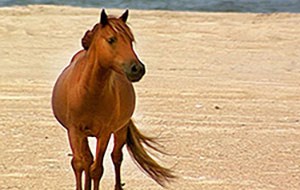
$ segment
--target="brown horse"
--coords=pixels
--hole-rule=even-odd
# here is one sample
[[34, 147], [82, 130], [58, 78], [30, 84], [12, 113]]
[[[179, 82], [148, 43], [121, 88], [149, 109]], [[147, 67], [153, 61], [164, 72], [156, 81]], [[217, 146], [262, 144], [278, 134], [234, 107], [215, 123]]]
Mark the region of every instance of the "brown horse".
[[[174, 177], [170, 170], [161, 166], [154, 161], [144, 149], [143, 144], [157, 150], [153, 145], [154, 140], [141, 134], [133, 123], [131, 119], [135, 106], [135, 94], [132, 83], [140, 80], [145, 73], [145, 67], [138, 58], [133, 49], [134, 38], [129, 28], [126, 24], [128, 13], [128, 9], [120, 18], [108, 17], [102, 9], [100, 23], [96, 24], [91, 31], [87, 31], [82, 41], [84, 49], [75, 54], [70, 63], [64, 70], [58, 79], [53, 90], [52, 103], [53, 112], [56, 118], [68, 131], [68, 136], [73, 155], [71, 163], [76, 177], [76, 190], [82, 190], [82, 173], [85, 172], [85, 179], [84, 190], [91, 189], [91, 180], [95, 190], [99, 190], [99, 183], [103, 173], [103, 159], [111, 134], [114, 134], [114, 147], [111, 155], [115, 170], [115, 190], [122, 190], [120, 168], [122, 160], [122, 147], [126, 144], [131, 156], [135, 160], [139, 167], [159, 184], [164, 186], [165, 182]], [[97, 137], [97, 144], [95, 158], [94, 160], [88, 144], [88, 137]]]

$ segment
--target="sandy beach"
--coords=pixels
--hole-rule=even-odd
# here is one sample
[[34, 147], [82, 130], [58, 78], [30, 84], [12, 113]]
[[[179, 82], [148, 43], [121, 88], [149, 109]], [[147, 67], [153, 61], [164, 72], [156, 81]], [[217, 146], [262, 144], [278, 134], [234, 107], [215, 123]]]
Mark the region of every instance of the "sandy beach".
[[[187, 12], [145, 11], [130, 10], [129, 22], [136, 39], [136, 50], [147, 67], [147, 73], [141, 82], [134, 85], [138, 98], [137, 106], [134, 117], [138, 127], [143, 133], [160, 137], [163, 145], [170, 156], [160, 156], [159, 162], [175, 171], [178, 179], [167, 187], [173, 190], [241, 190], [300, 190], [300, 14], [277, 13], [273, 14], [207, 13]], [[70, 150], [66, 132], [53, 117], [50, 101], [52, 88], [57, 77], [76, 52], [81, 49], [80, 40], [84, 33], [99, 21], [100, 9], [51, 6], [30, 6], [22, 7], [0, 8], [0, 163], [0, 190], [7, 190], [71, 190], [75, 189], [75, 182], [70, 163]], [[122, 173], [125, 189], [136, 190], [146, 189], [151, 190], [162, 189], [136, 167], [124, 148], [125, 155]], [[101, 184], [102, 189], [114, 189], [114, 177], [113, 166], [109, 155], [113, 147], [110, 142], [105, 161], [105, 171]], [[106, 12], [119, 16], [124, 10], [110, 10]]]

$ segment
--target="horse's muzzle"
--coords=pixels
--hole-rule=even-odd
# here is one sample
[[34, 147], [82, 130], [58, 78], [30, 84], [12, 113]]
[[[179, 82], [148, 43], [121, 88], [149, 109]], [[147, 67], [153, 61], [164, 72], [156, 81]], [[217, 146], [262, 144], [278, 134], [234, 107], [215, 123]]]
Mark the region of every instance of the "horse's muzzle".
[[136, 63], [138, 62], [133, 62], [128, 66], [130, 67], [125, 68], [125, 72], [127, 77], [129, 81], [134, 82], [138, 82], [144, 75], [146, 71], [145, 68], [144, 64], [140, 62]]

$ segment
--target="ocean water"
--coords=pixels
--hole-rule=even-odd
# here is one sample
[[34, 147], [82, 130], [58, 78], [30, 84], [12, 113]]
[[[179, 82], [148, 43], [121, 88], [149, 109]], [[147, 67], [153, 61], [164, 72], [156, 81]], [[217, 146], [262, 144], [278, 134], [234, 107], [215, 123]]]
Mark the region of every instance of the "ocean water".
[[40, 4], [65, 5], [85, 7], [114, 8], [125, 8], [134, 9], [171, 10], [194, 11], [222, 12], [252, 12], [261, 13], [284, 12], [289, 12], [300, 13], [300, 0], [0, 0], [0, 6], [10, 6], [21, 5]]

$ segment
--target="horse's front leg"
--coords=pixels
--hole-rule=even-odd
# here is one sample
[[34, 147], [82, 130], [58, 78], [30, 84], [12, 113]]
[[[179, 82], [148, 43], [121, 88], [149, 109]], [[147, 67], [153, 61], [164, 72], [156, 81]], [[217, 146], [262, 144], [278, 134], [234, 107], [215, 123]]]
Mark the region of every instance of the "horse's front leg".
[[123, 156], [122, 149], [126, 142], [127, 136], [127, 130], [128, 130], [127, 126], [120, 129], [120, 130], [114, 133], [114, 146], [113, 151], [111, 155], [112, 160], [114, 165], [115, 171], [115, 190], [123, 190], [121, 182], [121, 165], [123, 158]]
[[93, 162], [93, 158], [90, 148], [88, 144], [88, 140], [86, 137], [83, 142], [83, 152], [84, 164], [85, 180], [84, 190], [91, 190], [91, 183], [90, 170], [90, 166], [91, 166]]
[[99, 184], [104, 171], [103, 164], [103, 159], [108, 143], [110, 138], [110, 134], [102, 134], [101, 136], [97, 138], [96, 155], [96, 157], [94, 163], [91, 165], [90, 170], [90, 174], [93, 180], [94, 186], [94, 190], [99, 190]]
[[90, 190], [91, 188], [91, 181], [89, 173], [89, 168], [93, 161], [93, 158], [89, 147], [87, 138], [82, 134], [80, 130], [78, 130], [75, 128], [70, 128], [72, 129], [68, 129], [68, 134], [70, 145], [72, 150], [73, 156], [71, 163], [73, 168], [76, 180], [76, 190], [82, 190], [82, 172], [85, 171], [85, 185], [84, 189], [86, 190]]

